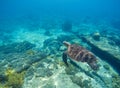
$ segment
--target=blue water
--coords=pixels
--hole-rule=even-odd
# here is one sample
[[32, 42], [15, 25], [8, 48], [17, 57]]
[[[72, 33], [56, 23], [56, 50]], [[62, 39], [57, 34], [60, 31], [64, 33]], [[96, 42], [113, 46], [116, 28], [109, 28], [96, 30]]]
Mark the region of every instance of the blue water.
[[[14, 0], [10, 1], [8, 0], [2, 1], [4, 0], [0, 1], [0, 18], [1, 24], [3, 27], [2, 23], [7, 22], [3, 25], [9, 24], [11, 23], [11, 25], [15, 23], [21, 22], [20, 19], [24, 19], [26, 21], [31, 20], [36, 24], [35, 22], [39, 22], [41, 20], [45, 20], [49, 21], [54, 20], [53, 22], [56, 20], [66, 20], [68, 19], [72, 21], [73, 22], [79, 23], [82, 21], [89, 21], [96, 24], [100, 21], [102, 20], [109, 21], [109, 23], [112, 23], [112, 21], [119, 21], [120, 17], [119, 18], [120, 14], [119, 5], [119, 0], [105, 0], [107, 1], [101, 0], [73, 0], [75, 1], [69, 0], [70, 1], [64, 0], [51, 0], [53, 1], [45, 0], [25, 0], [27, 1], [21, 0], [22, 1]], [[9, 22], [14, 20], [19, 22]], [[1, 29], [4, 29], [4, 27], [2, 28], [1, 26]], [[28, 24], [30, 23], [28, 22], [27, 22]], [[120, 24], [116, 24], [118, 25]]]
[[[120, 0], [0, 0], [0, 68], [0, 88], [4, 87], [6, 85], [11, 88], [18, 88], [19, 84], [17, 87], [14, 87], [14, 84], [10, 86], [7, 79], [8, 75], [6, 75], [7, 71], [8, 70], [11, 75], [13, 72], [14, 69], [18, 74], [26, 70], [26, 76], [25, 74], [24, 82], [21, 84], [23, 88], [74, 88], [72, 87], [79, 88], [89, 88], [90, 85], [93, 86], [90, 88], [120, 88], [120, 69], [119, 71], [120, 65], [120, 32]], [[88, 65], [84, 64], [76, 65], [78, 63], [74, 63], [73, 67], [68, 67], [62, 64], [67, 63], [66, 59], [65, 59], [66, 63], [62, 59], [62, 54], [68, 49], [63, 45], [63, 41], [66, 41], [72, 44], [77, 44], [83, 47], [95, 55], [98, 60], [98, 65], [100, 66], [99, 71], [93, 71]], [[49, 83], [43, 85], [45, 79]], [[69, 60], [68, 60], [68, 64], [72, 64]], [[64, 84], [61, 82], [67, 80]], [[85, 84], [90, 82], [92, 84]], [[65, 58], [68, 57], [65, 54]], [[9, 71], [9, 68], [13, 70]], [[31, 80], [31, 84], [28, 82]], [[68, 85], [69, 82], [72, 85]], [[82, 82], [79, 78], [81, 79], [82, 76]], [[41, 84], [37, 83], [40, 81]], [[47, 80], [46, 76], [49, 78]], [[45, 60], [41, 59], [45, 58]]]
[[108, 18], [110, 19], [117, 18], [115, 19], [119, 18], [120, 11], [119, 10], [119, 0], [105, 0], [107, 1], [101, 0], [73, 0], [75, 1], [69, 0], [51, 0], [52, 1], [46, 0], [25, 0], [27, 1], [21, 0], [22, 1], [14, 0], [10, 1], [8, 0], [4, 0], [6, 1], [1, 1], [1, 8], [0, 10], [1, 14], [1, 18], [6, 17], [4, 18], [8, 17], [13, 18], [19, 16], [26, 15], [26, 14], [30, 15], [32, 14], [42, 16], [47, 16], [52, 17], [56, 16], [59, 17], [72, 18], [76, 19], [77, 18], [82, 18], [88, 16], [97, 19]]

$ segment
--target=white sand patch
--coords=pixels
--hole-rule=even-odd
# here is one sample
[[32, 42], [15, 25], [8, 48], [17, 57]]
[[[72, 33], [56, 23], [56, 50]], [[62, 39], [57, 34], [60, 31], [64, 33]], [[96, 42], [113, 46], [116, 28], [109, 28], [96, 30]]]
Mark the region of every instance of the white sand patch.
[[36, 31], [28, 31], [28, 30], [23, 28], [19, 28], [16, 32], [15, 30], [12, 35], [13, 35], [13, 37], [12, 41], [14, 42], [18, 42], [29, 41], [31, 43], [35, 44], [37, 48], [39, 48], [43, 46], [43, 43], [46, 39], [51, 38], [55, 38], [56, 39], [59, 35], [63, 34], [67, 34], [63, 32], [62, 33], [61, 29], [54, 29], [50, 30], [50, 31], [52, 35], [50, 36], [48, 36], [44, 34], [45, 32], [45, 30], [44, 29], [40, 29]]
[[13, 32], [13, 41], [16, 42], [28, 41], [36, 45], [37, 48], [38, 46], [41, 47], [44, 41], [45, 40], [49, 37], [43, 35], [43, 31], [44, 32], [41, 28], [41, 32], [39, 31], [31, 32], [33, 31], [28, 31], [24, 29], [20, 29], [20, 30]]

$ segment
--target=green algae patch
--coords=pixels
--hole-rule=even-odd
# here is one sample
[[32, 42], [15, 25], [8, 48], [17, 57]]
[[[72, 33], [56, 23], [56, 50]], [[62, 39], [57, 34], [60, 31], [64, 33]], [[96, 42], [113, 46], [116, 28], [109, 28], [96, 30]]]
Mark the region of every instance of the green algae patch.
[[24, 83], [24, 80], [25, 72], [18, 73], [14, 70], [12, 69], [8, 69], [5, 71], [5, 75], [7, 79], [5, 83], [0, 83], [0, 88], [21, 88], [23, 83]]

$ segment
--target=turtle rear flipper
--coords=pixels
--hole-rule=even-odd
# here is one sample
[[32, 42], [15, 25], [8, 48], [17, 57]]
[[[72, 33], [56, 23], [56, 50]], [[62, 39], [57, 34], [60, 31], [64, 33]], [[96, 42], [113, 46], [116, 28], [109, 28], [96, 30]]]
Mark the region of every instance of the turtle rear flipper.
[[68, 66], [67, 59], [67, 53], [65, 51], [62, 56], [62, 58], [65, 64]]
[[99, 65], [93, 62], [94, 63], [88, 63], [90, 67], [94, 70], [98, 70], [99, 69]]

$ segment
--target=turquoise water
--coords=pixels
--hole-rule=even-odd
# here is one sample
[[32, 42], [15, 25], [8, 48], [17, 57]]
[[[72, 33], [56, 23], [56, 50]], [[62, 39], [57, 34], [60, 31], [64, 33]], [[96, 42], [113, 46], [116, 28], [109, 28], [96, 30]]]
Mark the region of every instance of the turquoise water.
[[120, 36], [120, 9], [119, 11], [120, 5], [120, 1], [118, 0], [57, 0], [10, 0], [12, 1], [6, 0], [0, 2], [0, 88], [120, 88]]

